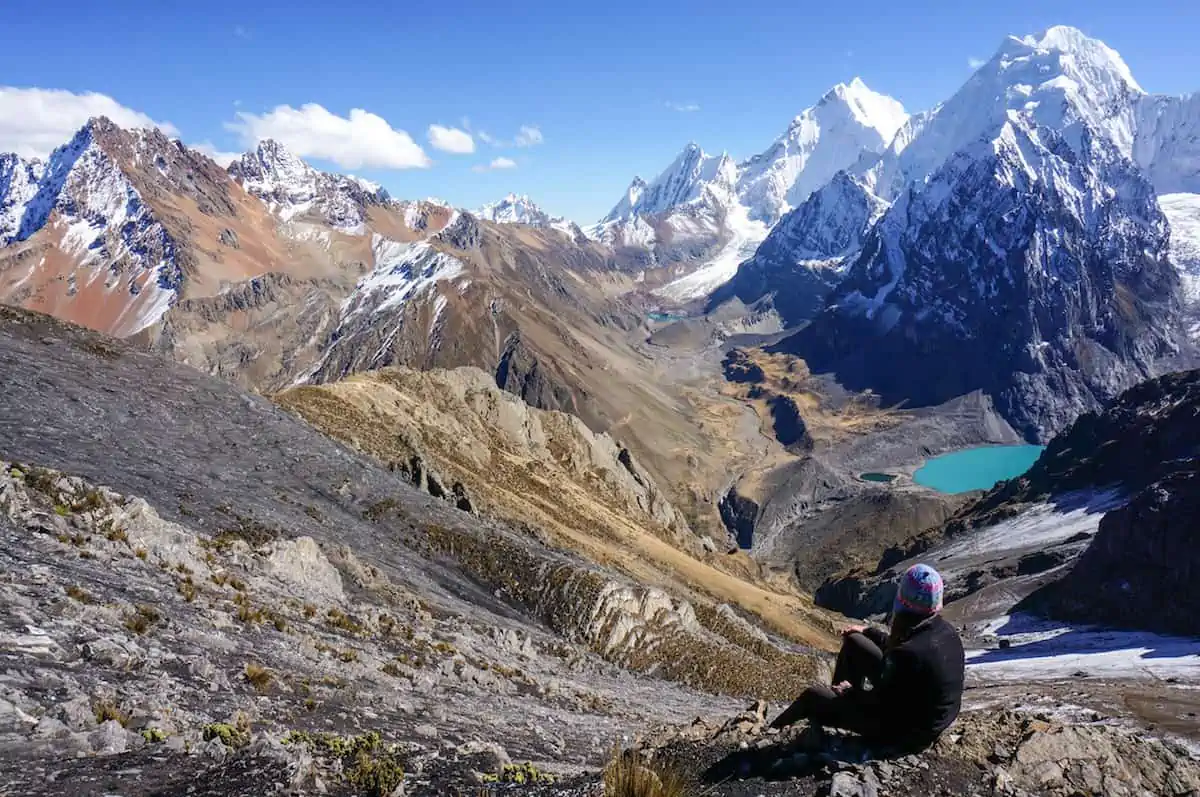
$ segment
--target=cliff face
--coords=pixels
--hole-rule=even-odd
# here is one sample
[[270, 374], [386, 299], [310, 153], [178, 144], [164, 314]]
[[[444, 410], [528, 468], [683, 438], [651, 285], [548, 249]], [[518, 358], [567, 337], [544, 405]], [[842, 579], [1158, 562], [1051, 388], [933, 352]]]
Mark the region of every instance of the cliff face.
[[1191, 636], [1200, 633], [1200, 563], [1197, 530], [1200, 526], [1200, 469], [1193, 464], [1188, 470], [1180, 470], [1155, 482], [1135, 495], [1127, 505], [1109, 512], [1100, 523], [1097, 535], [1063, 579], [1030, 596], [1021, 607], [1062, 619]]

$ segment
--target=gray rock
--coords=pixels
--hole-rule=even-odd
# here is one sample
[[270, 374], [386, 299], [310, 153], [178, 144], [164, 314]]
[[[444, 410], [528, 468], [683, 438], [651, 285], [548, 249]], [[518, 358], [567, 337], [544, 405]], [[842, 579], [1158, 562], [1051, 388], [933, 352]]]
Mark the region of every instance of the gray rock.
[[64, 702], [58, 706], [57, 716], [73, 731], [85, 731], [93, 728], [97, 725], [94, 711], [89, 700], [86, 696], [80, 696]]
[[95, 731], [89, 737], [94, 752], [99, 755], [116, 755], [126, 752], [130, 745], [130, 734], [115, 720], [107, 720]]
[[66, 724], [59, 720], [48, 716], [44, 716], [39, 720], [37, 725], [34, 730], [34, 735], [36, 738], [47, 739], [65, 738], [71, 734], [71, 730]]
[[23, 732], [37, 724], [38, 720], [10, 701], [0, 698], [0, 730]]
[[827, 797], [878, 797], [878, 788], [852, 772], [838, 772], [833, 775]]

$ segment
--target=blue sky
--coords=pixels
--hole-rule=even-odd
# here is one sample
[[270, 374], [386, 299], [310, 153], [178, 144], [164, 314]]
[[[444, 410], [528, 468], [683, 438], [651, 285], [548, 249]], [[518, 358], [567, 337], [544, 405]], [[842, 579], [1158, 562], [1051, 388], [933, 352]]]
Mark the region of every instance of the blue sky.
[[[209, 142], [219, 151], [243, 150], [243, 138], [282, 122], [271, 110], [316, 103], [338, 118], [361, 108], [412, 138], [431, 162], [426, 168], [344, 167], [310, 156], [318, 166], [356, 173], [382, 183], [397, 197], [438, 196], [468, 208], [513, 191], [530, 194], [547, 209], [587, 223], [608, 212], [636, 172], [650, 179], [690, 140], [740, 158], [764, 149], [795, 115], [837, 82], [859, 76], [871, 87], [899, 98], [912, 112], [949, 96], [969, 75], [968, 59], [990, 57], [1006, 33], [1029, 34], [1054, 24], [1071, 24], [1117, 48], [1148, 92], [1179, 93], [1200, 89], [1200, 2], [1145, 0], [1133, 6], [1108, 0], [904, 3], [863, 0], [841, 7], [826, 3], [631, 2], [612, 0], [603, 3], [475, 2], [391, 4], [341, 1], [157, 3], [82, 0], [8, 0], [0, 29], [0, 85], [106, 94], [122, 106], [174, 126], [187, 143]], [[462, 155], [435, 149], [427, 134], [431, 123], [466, 131], [467, 120], [476, 151]], [[9, 111], [10, 138], [41, 122]], [[386, 148], [403, 142], [388, 132], [374, 146]], [[499, 157], [512, 161], [513, 168], [484, 170]], [[334, 125], [325, 138], [361, 128]], [[397, 154], [382, 159], [400, 166], [413, 160]], [[325, 141], [318, 151], [340, 151], [336, 142]], [[522, 126], [526, 146], [514, 146]]]

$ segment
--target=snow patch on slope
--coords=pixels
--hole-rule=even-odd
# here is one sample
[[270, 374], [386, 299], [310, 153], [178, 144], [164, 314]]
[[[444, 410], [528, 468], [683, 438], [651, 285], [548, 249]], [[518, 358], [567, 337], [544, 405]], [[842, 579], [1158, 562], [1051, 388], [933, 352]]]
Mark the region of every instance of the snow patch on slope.
[[680, 303], [704, 297], [733, 277], [741, 263], [752, 255], [767, 233], [767, 226], [760, 221], [751, 220], [743, 206], [735, 205], [726, 217], [726, 224], [732, 237], [715, 257], [690, 274], [655, 290], [655, 294]]
[[1005, 649], [968, 651], [968, 669], [972, 674], [991, 680], [1053, 680], [1070, 678], [1080, 672], [1099, 678], [1142, 678], [1163, 679], [1172, 677], [1195, 682], [1200, 680], [1200, 639], [1065, 624], [1021, 614], [999, 617], [985, 627], [985, 632], [1007, 641], [1010, 646]]
[[397, 242], [376, 234], [372, 238], [372, 248], [375, 258], [375, 267], [372, 273], [360, 280], [354, 292], [342, 305], [343, 322], [368, 309], [374, 314], [397, 308], [410, 298], [421, 295], [440, 281], [453, 279], [464, 272], [462, 261], [436, 250], [426, 242], [410, 243]]

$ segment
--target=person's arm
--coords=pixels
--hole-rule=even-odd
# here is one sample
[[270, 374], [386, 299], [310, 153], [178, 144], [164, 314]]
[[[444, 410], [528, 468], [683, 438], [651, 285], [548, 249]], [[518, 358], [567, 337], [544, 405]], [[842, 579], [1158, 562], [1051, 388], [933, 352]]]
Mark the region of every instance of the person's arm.
[[888, 636], [888, 632], [873, 626], [869, 626], [860, 631], [863, 635], [882, 650], [884, 650], [886, 646]]

